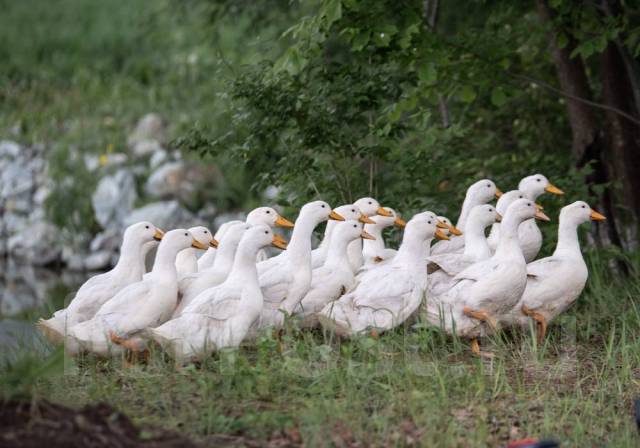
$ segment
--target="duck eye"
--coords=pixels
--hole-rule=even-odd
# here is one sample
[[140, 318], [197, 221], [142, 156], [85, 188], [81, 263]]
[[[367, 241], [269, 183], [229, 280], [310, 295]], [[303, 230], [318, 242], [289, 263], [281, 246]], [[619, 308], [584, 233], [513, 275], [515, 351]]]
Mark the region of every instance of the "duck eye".
[[209, 232], [206, 230], [202, 233], [206, 234]]
[[358, 226], [354, 224], [353, 227], [356, 228]]
[[268, 231], [267, 230], [263, 233], [268, 234]]
[[539, 178], [535, 180], [537, 180], [537, 182], [541, 182], [541, 179]]
[[321, 205], [322, 208], [326, 208], [325, 207], [324, 203], [323, 205]]
[[531, 203], [527, 203], [528, 206], [531, 206]]
[[428, 224], [431, 224], [433, 222], [430, 220], [429, 219]]
[[490, 188], [492, 186], [489, 184], [487, 184], [487, 188]]
[[268, 210], [265, 212], [268, 214], [270, 214], [270, 211]]
[[148, 229], [151, 227], [148, 225], [146, 225], [145, 228]]
[[586, 206], [584, 205], [582, 205], [582, 208], [586, 208]]
[[351, 212], [354, 213], [355, 213], [355, 209], [352, 209]]
[[368, 202], [369, 205], [372, 205], [372, 202]]
[[188, 236], [188, 233], [183, 234], [186, 236]]

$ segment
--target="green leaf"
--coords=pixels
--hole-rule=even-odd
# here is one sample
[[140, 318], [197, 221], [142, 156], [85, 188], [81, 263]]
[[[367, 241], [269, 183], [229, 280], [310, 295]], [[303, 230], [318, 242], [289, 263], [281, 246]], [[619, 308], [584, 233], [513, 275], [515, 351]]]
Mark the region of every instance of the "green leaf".
[[467, 85], [465, 85], [461, 90], [460, 94], [459, 96], [462, 101], [466, 103], [470, 103], [474, 101], [477, 96], [476, 90], [471, 86]]
[[354, 38], [352, 42], [352, 49], [355, 51], [359, 51], [363, 49], [368, 45], [370, 38], [371, 30], [364, 30], [357, 34]]
[[566, 47], [568, 43], [568, 37], [565, 33], [561, 32], [557, 34], [557, 44], [560, 49], [562, 49]]
[[437, 69], [433, 63], [424, 63], [420, 68], [418, 73], [419, 79], [427, 84], [434, 84], [437, 80]]
[[498, 87], [497, 87], [492, 90], [491, 97], [491, 103], [497, 107], [500, 107], [506, 103], [508, 99], [505, 93], [502, 88]]
[[342, 4], [341, 0], [328, 0], [324, 9], [324, 14], [329, 25], [331, 25], [342, 17]]

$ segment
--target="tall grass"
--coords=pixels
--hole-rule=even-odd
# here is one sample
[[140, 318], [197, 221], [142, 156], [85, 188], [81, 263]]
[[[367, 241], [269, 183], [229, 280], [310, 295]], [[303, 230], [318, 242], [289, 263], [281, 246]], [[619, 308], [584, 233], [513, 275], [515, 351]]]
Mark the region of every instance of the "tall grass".
[[[347, 444], [359, 439], [363, 444], [404, 446], [417, 438], [423, 446], [493, 446], [522, 436], [556, 437], [569, 446], [637, 446], [638, 439], [632, 416], [632, 402], [640, 393], [640, 322], [638, 312], [640, 285], [635, 279], [622, 278], [609, 268], [610, 260], [596, 254], [589, 254], [590, 280], [577, 304], [551, 327], [547, 340], [539, 347], [528, 331], [499, 335], [483, 343], [497, 355], [493, 360], [474, 359], [466, 345], [420, 323], [397, 329], [378, 338], [364, 337], [343, 341], [320, 331], [299, 331], [292, 322], [279, 337], [267, 332], [253, 344], [216, 354], [202, 365], [176, 369], [163, 352], [153, 352], [148, 365], [123, 368], [120, 359], [108, 362], [85, 359], [70, 362], [64, 375], [35, 379], [28, 388], [35, 397], [73, 405], [101, 401], [109, 402], [143, 424], [151, 424], [183, 431], [200, 440], [219, 440], [220, 434], [231, 439], [264, 441], [273, 436], [298, 432], [306, 444], [313, 446]], [[636, 256], [629, 258], [633, 269], [640, 267]]]

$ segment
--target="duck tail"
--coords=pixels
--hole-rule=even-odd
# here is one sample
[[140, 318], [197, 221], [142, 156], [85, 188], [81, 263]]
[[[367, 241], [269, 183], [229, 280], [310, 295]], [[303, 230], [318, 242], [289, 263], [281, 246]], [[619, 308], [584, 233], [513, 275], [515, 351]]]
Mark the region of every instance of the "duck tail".
[[63, 319], [53, 317], [53, 318], [47, 320], [41, 319], [38, 320], [35, 325], [40, 332], [51, 344], [58, 345], [62, 343], [64, 339], [64, 329], [65, 323]]

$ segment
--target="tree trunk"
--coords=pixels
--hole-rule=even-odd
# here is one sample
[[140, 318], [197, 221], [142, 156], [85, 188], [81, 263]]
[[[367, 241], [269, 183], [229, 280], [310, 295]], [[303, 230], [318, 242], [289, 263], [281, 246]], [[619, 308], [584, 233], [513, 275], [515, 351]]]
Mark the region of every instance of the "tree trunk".
[[[609, 183], [612, 178], [610, 168], [606, 163], [607, 153], [607, 140], [604, 136], [604, 130], [601, 126], [596, 113], [592, 107], [582, 102], [567, 98], [566, 102], [569, 123], [572, 131], [572, 153], [574, 162], [579, 169], [590, 163], [594, 171], [585, 179], [588, 185]], [[552, 29], [549, 33], [549, 41], [552, 58], [555, 66], [561, 89], [571, 95], [588, 100], [592, 99], [592, 95], [583, 61], [580, 57], [571, 58], [571, 53], [577, 44], [571, 39], [563, 49], [557, 44], [556, 31]], [[592, 191], [593, 196], [597, 198], [597, 203], [593, 204], [594, 208], [599, 208], [607, 215], [608, 221], [597, 226], [594, 236], [597, 242], [604, 245], [612, 244], [623, 246], [616, 221], [617, 215], [611, 188], [606, 188], [602, 194], [597, 195]], [[537, 0], [538, 12], [545, 26], [551, 26], [554, 15], [546, 0]]]
[[[625, 248], [630, 249], [637, 247], [638, 229], [638, 220], [640, 213], [640, 127], [620, 115], [608, 110], [605, 115], [607, 141], [605, 158], [606, 168], [610, 179], [617, 183], [610, 190], [616, 195], [617, 203], [625, 206], [616, 209], [618, 227], [622, 234]], [[626, 68], [625, 57], [621, 52], [627, 50], [611, 42], [600, 56], [601, 62], [601, 76], [603, 88], [603, 103], [621, 110], [635, 117], [639, 115], [635, 101], [633, 81], [629, 78], [629, 72]]]

